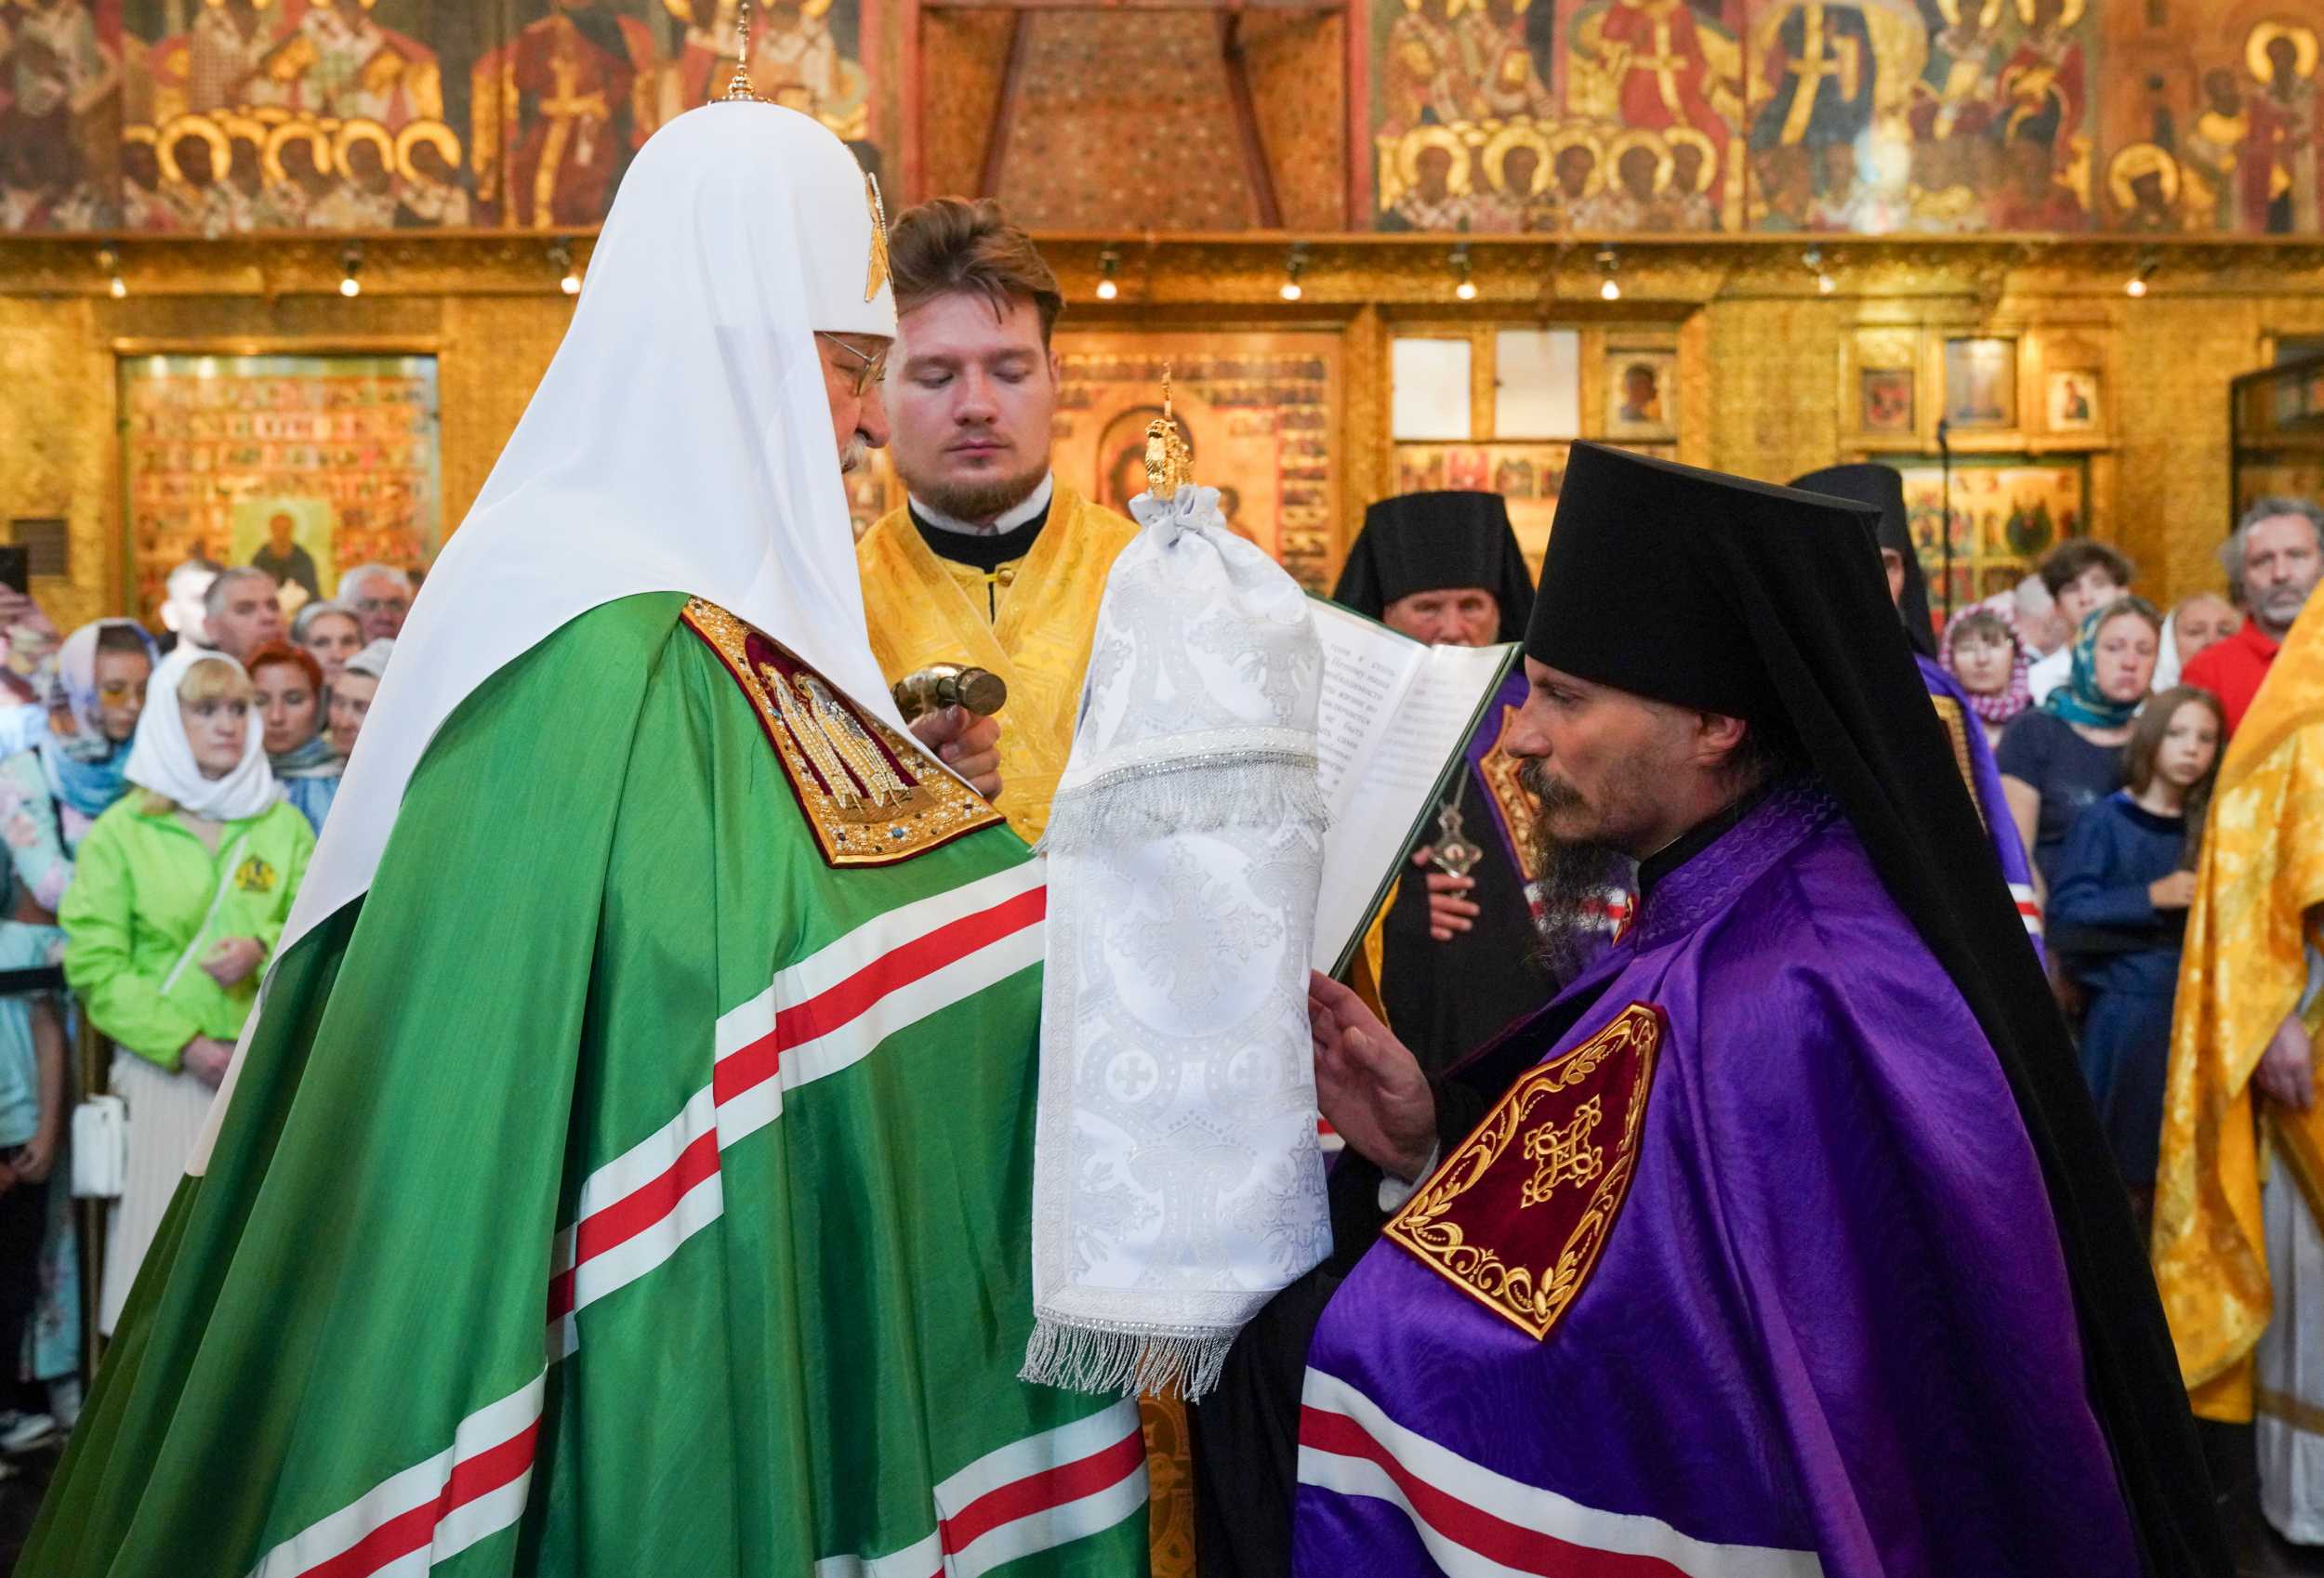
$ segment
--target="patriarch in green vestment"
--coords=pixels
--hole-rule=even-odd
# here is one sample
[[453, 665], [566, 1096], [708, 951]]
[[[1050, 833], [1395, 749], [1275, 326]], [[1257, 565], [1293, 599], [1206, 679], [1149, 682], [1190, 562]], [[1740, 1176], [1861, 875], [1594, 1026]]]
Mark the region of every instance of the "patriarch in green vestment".
[[720, 103], [679, 117], [640, 152], [606, 224], [570, 333], [494, 473], [414, 608], [192, 1170], [166, 1215], [20, 1572], [194, 1578], [662, 1573], [891, 1578], [1142, 1573], [1146, 1483], [1135, 1407], [1019, 1382], [1032, 1317], [1028, 1239], [1045, 890], [1039, 866], [990, 807], [904, 730], [867, 644], [838, 465], [885, 438], [876, 370], [895, 324], [876, 192], [841, 144], [810, 118], [766, 103]]

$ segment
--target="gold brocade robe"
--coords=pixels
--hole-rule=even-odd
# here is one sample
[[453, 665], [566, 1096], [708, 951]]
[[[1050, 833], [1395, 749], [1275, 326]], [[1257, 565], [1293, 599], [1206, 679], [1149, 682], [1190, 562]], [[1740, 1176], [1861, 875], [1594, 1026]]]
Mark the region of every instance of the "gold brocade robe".
[[[2252, 1353], [2271, 1317], [2272, 1296], [2262, 1216], [2263, 1144], [2303, 1190], [2311, 1215], [2324, 1223], [2324, 1101], [2301, 1113], [2252, 1095], [2251, 1078], [2276, 1029], [2297, 1007], [2305, 984], [2314, 911], [2324, 902], [2324, 597], [2310, 598], [2225, 754], [2212, 801], [2177, 989], [2157, 1185], [2152, 1248], [2158, 1282], [2196, 1413], [2216, 1420], [2249, 1420], [2254, 1406]], [[2324, 1029], [2324, 1013], [2311, 1012], [2309, 1030]]]
[[[1006, 680], [1010, 696], [1000, 714], [1001, 809], [1026, 842], [1038, 841], [1068, 756], [1098, 612], [1113, 561], [1140, 530], [1133, 521], [1090, 502], [1058, 480], [1047, 521], [1027, 555], [991, 572], [943, 559], [931, 549], [905, 508], [892, 511], [873, 524], [856, 545], [867, 624], [875, 655], [889, 683], [932, 663], [966, 663], [989, 669]], [[1153, 1578], [1193, 1578], [1195, 1563], [1191, 1477], [1184, 1405], [1178, 1399], [1142, 1399], [1150, 1481], [1149, 1525]]]
[[1000, 714], [1001, 810], [1027, 843], [1038, 840], [1068, 755], [1097, 616], [1111, 563], [1139, 531], [1135, 523], [1086, 499], [1060, 480], [1056, 483], [1048, 519], [1028, 554], [994, 573], [944, 559], [929, 547], [905, 508], [877, 520], [856, 546], [874, 656], [890, 682], [932, 663], [968, 664], [986, 668], [1005, 679], [1010, 696]]

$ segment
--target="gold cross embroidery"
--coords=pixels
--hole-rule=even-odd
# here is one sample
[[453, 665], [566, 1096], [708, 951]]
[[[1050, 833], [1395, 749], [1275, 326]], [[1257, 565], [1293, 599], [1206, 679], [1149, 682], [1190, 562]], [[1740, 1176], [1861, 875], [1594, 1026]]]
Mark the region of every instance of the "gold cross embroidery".
[[1594, 1096], [1577, 1110], [1572, 1119], [1564, 1128], [1546, 1122], [1525, 1135], [1521, 1156], [1538, 1164], [1534, 1175], [1521, 1189], [1520, 1206], [1528, 1207], [1546, 1202], [1563, 1183], [1588, 1184], [1604, 1172], [1604, 1150], [1587, 1142], [1604, 1114], [1600, 1098]]

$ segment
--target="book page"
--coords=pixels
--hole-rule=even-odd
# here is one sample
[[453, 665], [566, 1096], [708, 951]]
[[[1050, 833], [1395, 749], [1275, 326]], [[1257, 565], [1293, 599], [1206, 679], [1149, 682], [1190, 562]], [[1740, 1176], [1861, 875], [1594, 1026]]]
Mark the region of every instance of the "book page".
[[[1390, 703], [1369, 717], [1346, 717], [1346, 707], [1365, 704], [1374, 680], [1369, 664], [1384, 664], [1387, 654], [1359, 646], [1340, 659], [1327, 637], [1326, 703], [1319, 712], [1319, 750], [1342, 758], [1324, 772], [1325, 792], [1334, 818], [1327, 837], [1313, 964], [1319, 971], [1333, 972], [1354, 946], [1398, 871], [1416, 827], [1433, 806], [1437, 787], [1456, 763], [1514, 653], [1513, 646], [1426, 648], [1381, 631], [1410, 649], [1403, 655], [1412, 667]], [[1336, 690], [1331, 673], [1336, 659], [1345, 665]]]
[[1379, 752], [1404, 695], [1424, 665], [1428, 649], [1361, 615], [1317, 599], [1311, 599], [1314, 627], [1325, 654], [1316, 726], [1320, 787], [1336, 824], [1361, 786], [1362, 767]]

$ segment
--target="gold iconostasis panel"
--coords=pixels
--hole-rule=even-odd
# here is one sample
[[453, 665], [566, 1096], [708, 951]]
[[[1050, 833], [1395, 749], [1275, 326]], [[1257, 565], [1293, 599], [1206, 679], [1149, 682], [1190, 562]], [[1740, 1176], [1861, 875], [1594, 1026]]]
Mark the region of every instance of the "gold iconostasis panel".
[[124, 357], [120, 363], [123, 484], [129, 530], [131, 606], [140, 618], [154, 618], [168, 570], [190, 557], [244, 566], [264, 550], [300, 567], [294, 576], [306, 598], [331, 596], [340, 571], [369, 562], [424, 571], [442, 532], [442, 465], [436, 357], [428, 355], [266, 355], [156, 354]]

